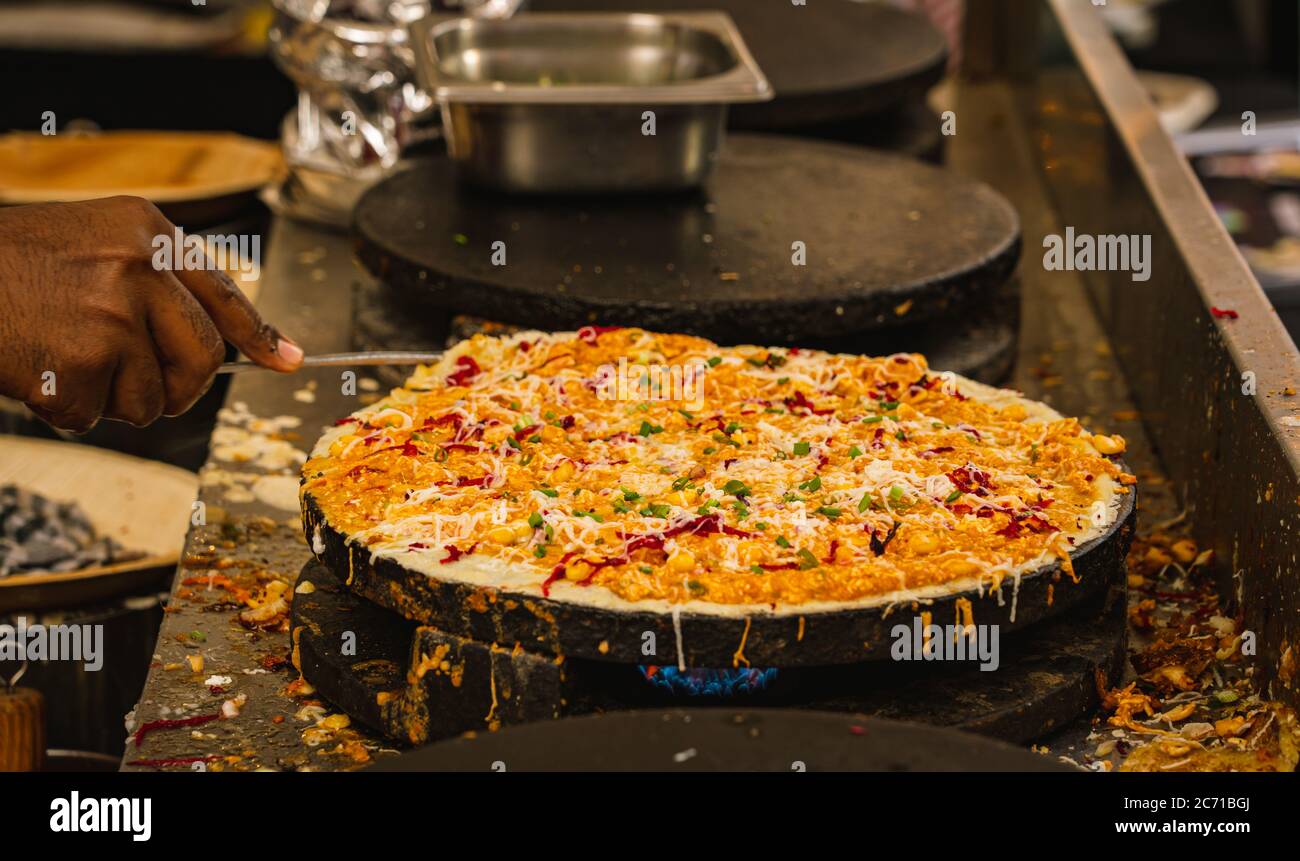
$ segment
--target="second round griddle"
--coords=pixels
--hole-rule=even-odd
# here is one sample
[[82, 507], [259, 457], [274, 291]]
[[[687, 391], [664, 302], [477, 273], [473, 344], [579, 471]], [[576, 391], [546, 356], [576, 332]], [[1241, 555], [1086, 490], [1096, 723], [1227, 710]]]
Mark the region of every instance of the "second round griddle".
[[868, 717], [802, 710], [695, 709], [623, 712], [536, 723], [445, 741], [378, 762], [368, 770], [386, 772], [592, 771], [695, 772], [738, 771], [1031, 772], [1068, 772], [1076, 769], [1028, 750], [954, 730]]
[[[563, 198], [490, 194], [458, 184], [451, 161], [437, 157], [382, 181], [364, 194], [354, 214], [359, 256], [370, 271], [391, 286], [424, 295], [444, 308], [500, 321], [546, 329], [619, 324], [695, 334], [726, 342], [744, 339], [770, 344], [793, 344], [810, 337], [827, 338], [924, 321], [980, 300], [1007, 278], [1019, 254], [1020, 228], [1015, 210], [990, 187], [906, 158], [847, 146], [779, 136], [732, 135], [705, 190], [684, 195]], [[806, 265], [795, 265], [802, 248]]]
[[746, 44], [776, 93], [771, 102], [733, 105], [729, 113], [731, 127], [776, 130], [837, 121], [889, 108], [918, 95], [941, 78], [948, 51], [943, 36], [923, 15], [900, 10], [883, 3], [852, 0], [814, 0], [798, 6], [787, 0], [533, 0], [529, 8], [535, 11], [636, 11], [657, 12], [709, 9], [723, 10], [733, 18]]

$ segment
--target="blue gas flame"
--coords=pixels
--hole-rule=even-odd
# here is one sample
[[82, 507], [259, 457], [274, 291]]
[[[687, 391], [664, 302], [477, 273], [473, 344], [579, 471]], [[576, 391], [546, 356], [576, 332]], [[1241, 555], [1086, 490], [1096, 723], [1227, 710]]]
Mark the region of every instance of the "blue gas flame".
[[639, 667], [645, 679], [654, 687], [678, 695], [720, 697], [757, 693], [766, 689], [776, 678], [778, 670], [774, 668], [720, 669], [691, 669], [681, 670], [671, 666], [644, 665]]

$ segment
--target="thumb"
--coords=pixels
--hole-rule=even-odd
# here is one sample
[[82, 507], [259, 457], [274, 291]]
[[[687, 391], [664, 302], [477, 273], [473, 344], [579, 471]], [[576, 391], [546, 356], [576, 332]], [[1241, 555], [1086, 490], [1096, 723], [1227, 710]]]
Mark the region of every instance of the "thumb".
[[287, 372], [295, 370], [301, 365], [304, 355], [303, 351], [295, 342], [279, 333], [275, 327], [265, 322], [244, 294], [225, 273], [219, 270], [176, 270], [175, 275], [200, 303], [224, 338], [236, 347], [253, 362], [273, 370]]

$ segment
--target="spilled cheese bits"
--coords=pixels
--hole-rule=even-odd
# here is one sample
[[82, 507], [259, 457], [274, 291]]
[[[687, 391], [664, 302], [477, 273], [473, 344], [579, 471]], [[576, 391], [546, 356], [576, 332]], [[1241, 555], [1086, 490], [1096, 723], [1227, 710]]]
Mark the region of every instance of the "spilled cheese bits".
[[576, 333], [478, 336], [457, 346], [436, 366], [419, 368], [405, 386], [328, 430], [303, 468], [303, 489], [329, 526], [377, 554], [434, 560], [432, 570], [540, 593], [604, 590], [630, 602], [653, 600], [776, 607], [827, 602], [869, 602], [990, 585], [1055, 562], [1113, 525], [1127, 477], [1111, 457], [1123, 452], [1123, 438], [1094, 436], [1042, 404], [928, 368], [921, 355], [869, 358], [795, 349], [722, 348], [699, 338], [626, 329], [586, 329]]

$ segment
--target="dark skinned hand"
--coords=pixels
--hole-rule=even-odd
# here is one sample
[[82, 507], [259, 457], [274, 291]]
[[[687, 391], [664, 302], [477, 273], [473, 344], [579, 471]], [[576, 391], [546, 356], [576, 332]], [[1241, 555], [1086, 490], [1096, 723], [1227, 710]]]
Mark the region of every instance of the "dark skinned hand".
[[300, 366], [303, 351], [263, 321], [247, 299], [223, 271], [155, 269], [153, 237], [173, 234], [175, 227], [148, 201], [127, 196], [93, 201], [0, 208], [0, 393], [21, 401], [52, 426], [77, 432], [87, 432], [101, 417], [144, 426], [161, 416], [182, 414], [207, 391], [224, 356], [223, 336], [257, 364], [286, 373]]

